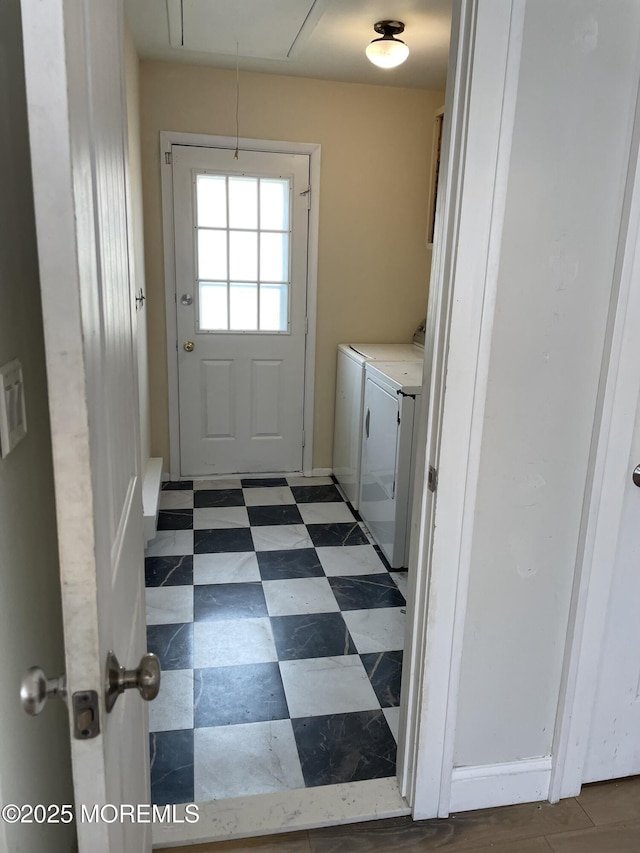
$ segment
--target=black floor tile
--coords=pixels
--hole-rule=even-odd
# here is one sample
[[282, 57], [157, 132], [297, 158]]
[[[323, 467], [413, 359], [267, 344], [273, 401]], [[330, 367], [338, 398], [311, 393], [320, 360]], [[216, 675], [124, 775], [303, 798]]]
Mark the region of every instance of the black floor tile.
[[271, 623], [277, 652], [279, 660], [292, 660], [353, 654], [357, 652], [341, 613], [321, 613], [271, 617]]
[[353, 522], [339, 523], [309, 524], [307, 527], [310, 536], [315, 547], [350, 546], [369, 544], [368, 540], [357, 521]]
[[193, 509], [170, 509], [168, 510], [160, 510], [158, 515], [157, 530], [189, 530], [193, 528]]
[[292, 486], [291, 489], [297, 503], [339, 502], [344, 502], [342, 497], [336, 487], [332, 485], [321, 485], [319, 486]]
[[297, 549], [257, 552], [257, 558], [262, 580], [278, 580], [324, 576], [324, 571], [314, 548]]
[[190, 669], [193, 665], [193, 623], [177, 623], [175, 624], [153, 625], [147, 627], [147, 651], [156, 654], [159, 659], [162, 670]]
[[287, 486], [288, 484], [286, 478], [282, 477], [276, 477], [274, 478], [245, 478], [241, 479], [241, 484], [243, 488], [258, 488], [276, 486]]
[[407, 603], [392, 579], [387, 573], [378, 573], [369, 575], [329, 577], [329, 581], [339, 606], [343, 610], [362, 610], [379, 608], [402, 607]]
[[194, 554], [232, 552], [250, 552], [254, 550], [253, 540], [249, 528], [228, 528], [224, 529], [203, 529], [194, 531]]
[[180, 490], [189, 490], [193, 489], [193, 481], [189, 480], [185, 480], [183, 481], [170, 481], [162, 483], [162, 487], [161, 487], [163, 491]]
[[396, 774], [396, 743], [381, 709], [361, 712], [294, 719], [292, 723], [305, 783], [309, 787], [390, 777]]
[[188, 554], [183, 556], [165, 556], [149, 557], [145, 559], [145, 587], [152, 587], [182, 585], [191, 585], [193, 581], [193, 556]]
[[204, 585], [195, 585], [194, 590], [194, 621], [213, 621], [233, 619], [267, 617], [268, 613], [261, 582], [250, 582], [248, 583], [228, 583]]
[[187, 803], [192, 803], [194, 799], [194, 743], [193, 729], [151, 733], [149, 737], [150, 747], [151, 797], [152, 803], [159, 805]]
[[374, 544], [374, 548], [376, 551], [379, 557], [389, 572], [393, 570], [391, 566], [379, 545]]
[[194, 670], [194, 710], [196, 727], [207, 727], [285, 719], [289, 718], [289, 713], [278, 663], [259, 663], [249, 665], [199, 669]]
[[244, 497], [242, 489], [221, 489], [207, 490], [206, 489], [194, 491], [194, 508], [215, 507], [225, 507], [244, 506]]
[[382, 707], [396, 707], [400, 705], [401, 678], [403, 653], [399, 651], [389, 651], [385, 652], [360, 654], [360, 656], [377, 697]]
[[280, 525], [287, 524], [302, 524], [303, 521], [297, 506], [294, 503], [289, 505], [257, 506], [251, 506], [247, 508], [249, 520], [251, 526]]

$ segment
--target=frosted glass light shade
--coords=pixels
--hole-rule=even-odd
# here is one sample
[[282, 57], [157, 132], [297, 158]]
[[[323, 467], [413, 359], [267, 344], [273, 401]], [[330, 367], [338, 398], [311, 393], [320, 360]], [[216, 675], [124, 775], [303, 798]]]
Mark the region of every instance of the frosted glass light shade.
[[409, 48], [403, 41], [390, 37], [385, 37], [372, 41], [367, 47], [365, 52], [368, 59], [374, 64], [383, 68], [390, 68], [395, 67], [403, 63], [407, 58], [409, 54]]

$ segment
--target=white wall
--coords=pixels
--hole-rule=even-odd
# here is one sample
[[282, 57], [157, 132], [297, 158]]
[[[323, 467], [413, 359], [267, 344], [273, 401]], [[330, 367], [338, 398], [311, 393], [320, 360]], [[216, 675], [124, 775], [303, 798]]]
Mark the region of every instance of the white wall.
[[[0, 364], [18, 357], [24, 369], [28, 431], [26, 438], [0, 465], [0, 649], [2, 653], [0, 704], [0, 787], [3, 803], [72, 803], [67, 714], [62, 702], [50, 702], [39, 717], [30, 718], [22, 711], [18, 697], [22, 675], [29, 666], [40, 665], [51, 677], [64, 671], [63, 645], [47, 395], [27, 127], [19, 0], [1, 0], [0, 5], [0, 247]], [[71, 850], [76, 838], [72, 827], [60, 825], [8, 825], [0, 821], [0, 850], [34, 853]]]
[[455, 749], [455, 766], [491, 764], [550, 754], [553, 735], [594, 414], [638, 80], [640, 6], [633, 0], [602, 3], [592, 0], [528, 0], [499, 274], [464, 643]]

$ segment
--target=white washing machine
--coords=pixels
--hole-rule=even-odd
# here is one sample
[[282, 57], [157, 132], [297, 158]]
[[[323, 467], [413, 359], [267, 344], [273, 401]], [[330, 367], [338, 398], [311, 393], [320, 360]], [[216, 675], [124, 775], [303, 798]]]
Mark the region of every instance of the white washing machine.
[[423, 363], [419, 362], [372, 362], [365, 365], [365, 384], [360, 497], [359, 506], [360, 515], [393, 568], [407, 568], [409, 553], [409, 534], [416, 450], [417, 426], [421, 403]]
[[414, 344], [340, 344], [338, 348], [337, 365], [333, 457], [333, 472], [348, 501], [358, 510], [359, 504], [361, 448], [362, 444], [363, 403], [365, 380], [365, 366], [368, 362], [377, 361], [393, 362], [398, 361], [410, 361], [422, 364], [424, 357], [424, 324], [420, 324], [414, 336]]

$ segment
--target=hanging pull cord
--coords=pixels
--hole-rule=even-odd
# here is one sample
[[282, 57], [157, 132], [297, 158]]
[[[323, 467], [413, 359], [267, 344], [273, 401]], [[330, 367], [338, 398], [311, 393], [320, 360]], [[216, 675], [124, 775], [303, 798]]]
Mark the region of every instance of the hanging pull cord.
[[239, 160], [239, 108], [240, 94], [239, 71], [239, 42], [236, 40], [236, 145], [234, 155], [235, 160]]

